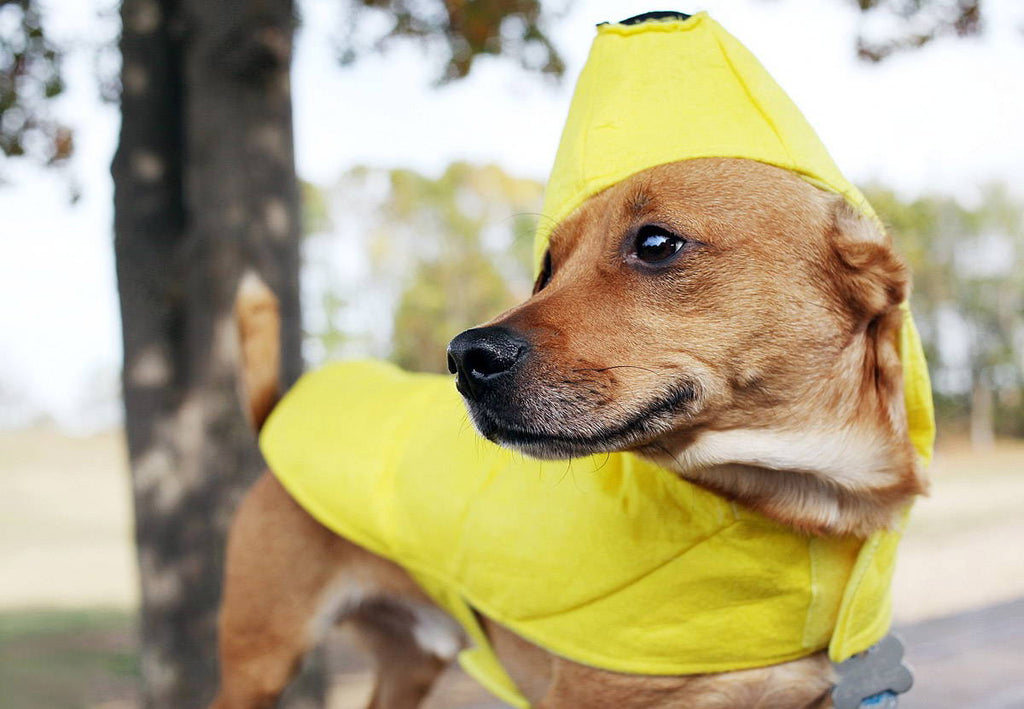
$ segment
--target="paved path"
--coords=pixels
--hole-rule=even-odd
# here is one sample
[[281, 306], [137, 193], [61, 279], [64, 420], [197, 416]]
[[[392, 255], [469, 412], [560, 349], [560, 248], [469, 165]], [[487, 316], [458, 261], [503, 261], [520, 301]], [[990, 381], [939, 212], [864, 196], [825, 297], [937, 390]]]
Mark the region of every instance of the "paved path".
[[907, 643], [907, 660], [914, 670], [915, 686], [900, 704], [901, 709], [1024, 709], [1024, 597], [1013, 601], [947, 617], [918, 623], [898, 629]]

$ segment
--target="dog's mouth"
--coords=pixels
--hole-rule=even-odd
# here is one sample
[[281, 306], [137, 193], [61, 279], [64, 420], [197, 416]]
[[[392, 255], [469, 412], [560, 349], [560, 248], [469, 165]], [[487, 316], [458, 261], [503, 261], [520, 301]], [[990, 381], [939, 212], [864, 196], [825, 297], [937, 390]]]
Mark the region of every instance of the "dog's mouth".
[[624, 422], [604, 422], [598, 413], [560, 413], [557, 407], [544, 408], [543, 396], [531, 408], [534, 412], [516, 407], [503, 407], [499, 411], [492, 405], [468, 402], [472, 420], [481, 434], [497, 444], [514, 449], [536, 458], [559, 459], [578, 457], [592, 454], [628, 450], [648, 445], [656, 438], [678, 425], [679, 416], [692, 412], [697, 396], [696, 387], [686, 382], [676, 386], [626, 417]]

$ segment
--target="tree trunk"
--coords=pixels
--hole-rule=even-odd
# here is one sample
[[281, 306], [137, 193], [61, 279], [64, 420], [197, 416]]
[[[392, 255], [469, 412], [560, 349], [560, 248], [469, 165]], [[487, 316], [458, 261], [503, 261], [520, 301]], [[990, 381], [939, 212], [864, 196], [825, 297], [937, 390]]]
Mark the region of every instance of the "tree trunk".
[[[115, 247], [123, 326], [125, 419], [133, 482], [138, 557], [142, 588], [141, 641], [145, 707], [178, 709], [202, 706], [212, 698], [216, 683], [215, 621], [220, 592], [225, 535], [234, 506], [264, 466], [238, 400], [238, 347], [232, 313], [236, 285], [244, 269], [255, 269], [276, 292], [282, 307], [282, 382], [290, 385], [301, 371], [298, 281], [299, 199], [293, 160], [289, 68], [294, 22], [292, 0], [124, 0], [122, 6], [122, 121], [120, 143], [112, 168], [115, 185]], [[324, 684], [314, 676], [296, 703], [318, 705]]]

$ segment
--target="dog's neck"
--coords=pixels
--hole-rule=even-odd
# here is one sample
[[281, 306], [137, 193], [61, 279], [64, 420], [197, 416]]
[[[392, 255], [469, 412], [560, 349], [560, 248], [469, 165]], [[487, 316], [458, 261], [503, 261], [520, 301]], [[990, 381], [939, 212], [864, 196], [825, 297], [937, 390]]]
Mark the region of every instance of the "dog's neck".
[[858, 440], [839, 431], [828, 434], [802, 432], [791, 434], [747, 429], [704, 433], [681, 452], [672, 456], [653, 454], [658, 462], [682, 476], [730, 499], [735, 500], [795, 529], [814, 534], [850, 534], [865, 536], [876, 530], [893, 526], [912, 497], [921, 492], [917, 475], [908, 477], [894, 462], [890, 453], [876, 441]]

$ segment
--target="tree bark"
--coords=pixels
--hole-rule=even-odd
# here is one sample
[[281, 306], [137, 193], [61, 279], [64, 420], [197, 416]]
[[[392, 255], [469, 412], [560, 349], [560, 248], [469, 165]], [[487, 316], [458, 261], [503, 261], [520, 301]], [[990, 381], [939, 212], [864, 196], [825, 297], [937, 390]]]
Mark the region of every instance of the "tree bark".
[[[201, 707], [212, 698], [216, 683], [215, 623], [222, 575], [225, 533], [237, 501], [264, 466], [238, 399], [238, 346], [231, 308], [242, 271], [253, 268], [276, 292], [282, 308], [282, 382], [288, 386], [301, 372], [298, 272], [300, 211], [293, 157], [289, 70], [294, 23], [292, 0], [124, 0], [122, 6], [122, 121], [120, 143], [111, 168], [115, 184], [115, 248], [123, 330], [125, 422], [132, 473], [142, 603], [141, 618], [142, 670], [146, 708]], [[314, 673], [291, 705], [319, 705], [324, 686]]]

